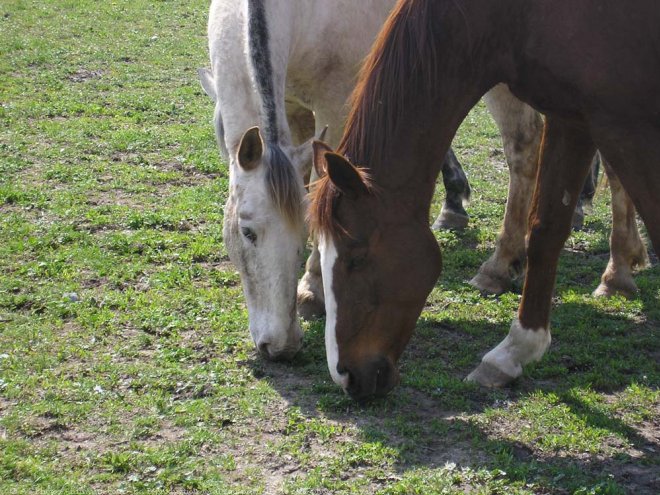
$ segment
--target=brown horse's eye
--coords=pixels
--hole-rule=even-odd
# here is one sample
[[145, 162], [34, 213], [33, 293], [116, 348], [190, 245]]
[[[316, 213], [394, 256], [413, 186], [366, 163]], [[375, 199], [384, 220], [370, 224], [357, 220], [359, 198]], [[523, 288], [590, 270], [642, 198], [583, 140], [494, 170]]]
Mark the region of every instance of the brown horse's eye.
[[349, 261], [348, 266], [348, 270], [351, 271], [357, 270], [361, 268], [365, 265], [367, 259], [367, 255], [360, 255], [358, 256], [352, 257]]

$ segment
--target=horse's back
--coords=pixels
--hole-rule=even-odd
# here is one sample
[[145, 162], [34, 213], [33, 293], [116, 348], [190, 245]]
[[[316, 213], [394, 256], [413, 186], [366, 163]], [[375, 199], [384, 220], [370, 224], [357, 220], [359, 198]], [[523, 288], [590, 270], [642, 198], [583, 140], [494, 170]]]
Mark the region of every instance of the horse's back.
[[362, 61], [375, 39], [395, 0], [365, 0], [358, 2], [351, 0], [304, 0], [297, 3], [298, 7], [293, 14], [293, 28], [296, 40], [292, 47], [288, 70], [288, 89], [302, 100], [314, 107], [327, 104], [342, 105], [353, 86]]
[[527, 1], [520, 0], [518, 5], [526, 14], [523, 32], [515, 49], [516, 73], [510, 85], [516, 94], [542, 111], [570, 116], [574, 116], [589, 112], [600, 112], [632, 118], [660, 111], [660, 3], [655, 0], [634, 0], [629, 2], [592, 0]]

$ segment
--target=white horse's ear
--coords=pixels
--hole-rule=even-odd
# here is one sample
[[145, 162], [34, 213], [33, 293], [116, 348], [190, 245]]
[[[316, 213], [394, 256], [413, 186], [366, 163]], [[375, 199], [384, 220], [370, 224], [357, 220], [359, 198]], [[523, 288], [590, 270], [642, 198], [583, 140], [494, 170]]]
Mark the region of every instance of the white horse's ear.
[[241, 139], [238, 154], [238, 162], [241, 168], [242, 168], [246, 171], [254, 170], [260, 163], [264, 152], [264, 144], [258, 127], [252, 127], [245, 132]]
[[211, 70], [206, 68], [198, 68], [198, 74], [201, 85], [205, 93], [215, 102], [217, 101], [217, 96], [215, 86], [215, 82]]
[[369, 190], [367, 184], [358, 170], [345, 157], [333, 152], [326, 152], [324, 156], [327, 166], [327, 172], [329, 177], [332, 182], [343, 194], [352, 199], [356, 199], [364, 195], [369, 194]]
[[323, 142], [319, 140], [315, 140], [312, 145], [313, 153], [313, 163], [315, 171], [318, 177], [321, 178], [326, 175], [327, 171], [326, 156], [325, 158], [326, 153], [330, 153], [335, 152], [330, 146]]

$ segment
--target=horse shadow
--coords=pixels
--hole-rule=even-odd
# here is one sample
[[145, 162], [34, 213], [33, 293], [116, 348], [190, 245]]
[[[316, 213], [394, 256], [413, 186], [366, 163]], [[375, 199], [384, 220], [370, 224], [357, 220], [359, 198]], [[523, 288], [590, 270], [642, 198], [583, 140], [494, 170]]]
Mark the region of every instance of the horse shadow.
[[[259, 378], [266, 380], [283, 399], [308, 419], [321, 417], [357, 430], [361, 441], [378, 443], [395, 452], [397, 477], [421, 469], [472, 469], [498, 473], [509, 482], [529, 483], [542, 492], [572, 493], [585, 487], [595, 493], [607, 493], [613, 482], [635, 494], [658, 493], [660, 456], [657, 431], [633, 426], [579, 390], [590, 390], [616, 397], [641, 383], [655, 389], [660, 385], [658, 319], [641, 324], [621, 314], [607, 313], [578, 300], [558, 305], [553, 315], [553, 346], [541, 363], [528, 366], [524, 375], [507, 389], [487, 390], [463, 381], [485, 351], [497, 344], [507, 332], [502, 324], [483, 319], [438, 317], [425, 313], [400, 362], [402, 382], [388, 397], [357, 405], [331, 382], [326, 367], [322, 321], [313, 322], [307, 330], [305, 347], [292, 363], [271, 363], [255, 358], [248, 363]], [[521, 440], [518, 430], [525, 421], [510, 421], [528, 406], [545, 402], [579, 425], [600, 431], [609, 438], [628, 444], [615, 455], [608, 455], [602, 450], [579, 452], [563, 447], [549, 448], [537, 439]], [[660, 289], [657, 276], [641, 282], [650, 291], [642, 300], [642, 314], [658, 303], [654, 296]]]

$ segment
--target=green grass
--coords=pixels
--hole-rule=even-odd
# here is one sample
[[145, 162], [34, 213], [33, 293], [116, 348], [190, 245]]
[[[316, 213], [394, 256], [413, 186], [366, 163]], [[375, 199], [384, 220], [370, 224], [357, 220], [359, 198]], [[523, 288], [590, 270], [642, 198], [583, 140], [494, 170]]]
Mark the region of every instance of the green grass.
[[[208, 65], [205, 34], [208, 1], [54, 1], [6, 0], [0, 10], [0, 494], [444, 494], [448, 493], [581, 494], [657, 493], [659, 489], [660, 273], [657, 264], [636, 276], [641, 292], [636, 300], [595, 300], [589, 296], [606, 264], [610, 223], [607, 191], [600, 192], [584, 232], [573, 235], [561, 260], [550, 352], [509, 389], [488, 391], [462, 381], [484, 352], [504, 337], [521, 297], [516, 293], [483, 299], [465, 283], [491, 252], [503, 213], [507, 176], [496, 128], [482, 105], [472, 111], [454, 143], [474, 188], [470, 226], [465, 233], [439, 233], [446, 265], [401, 362], [402, 385], [388, 397], [362, 406], [352, 402], [331, 381], [325, 365], [322, 322], [305, 323], [306, 345], [291, 364], [264, 363], [253, 350], [239, 278], [224, 251], [221, 225], [228, 184], [227, 167], [220, 161], [211, 124], [212, 104], [199, 88], [195, 68]], [[440, 209], [440, 190], [432, 211]]]

